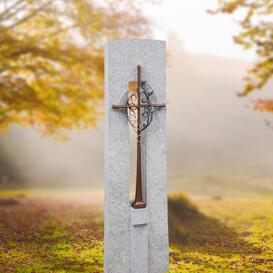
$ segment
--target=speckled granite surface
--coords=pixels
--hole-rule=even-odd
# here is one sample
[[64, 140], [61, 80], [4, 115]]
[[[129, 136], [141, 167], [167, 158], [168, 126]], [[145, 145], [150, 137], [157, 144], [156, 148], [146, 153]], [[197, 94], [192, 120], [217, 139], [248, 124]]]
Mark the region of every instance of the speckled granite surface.
[[[130, 184], [129, 163], [128, 124], [124, 110], [118, 111], [111, 108], [112, 104], [120, 104], [127, 90], [128, 82], [136, 79], [136, 65], [142, 65], [142, 80], [147, 81], [156, 94], [156, 103], [165, 102], [165, 42], [153, 40], [120, 40], [109, 42], [105, 49], [105, 235], [105, 262], [104, 273], [139, 273], [132, 271], [131, 266], [131, 240], [135, 240], [131, 233], [131, 208], [129, 200], [129, 188]], [[168, 235], [166, 185], [167, 180], [166, 159], [166, 109], [161, 109], [154, 114], [153, 122], [145, 132], [145, 136], [143, 140], [144, 168], [143, 179], [146, 185], [146, 191], [147, 208], [149, 216], [149, 222], [146, 229], [140, 230], [136, 237], [148, 231], [148, 273], [162, 273], [168, 271]]]

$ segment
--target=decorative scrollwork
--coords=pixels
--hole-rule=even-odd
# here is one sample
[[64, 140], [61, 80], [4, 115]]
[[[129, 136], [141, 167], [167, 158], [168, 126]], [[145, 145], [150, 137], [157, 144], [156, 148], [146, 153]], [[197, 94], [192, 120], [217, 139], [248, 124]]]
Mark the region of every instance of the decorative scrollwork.
[[[153, 112], [155, 111], [155, 107], [150, 104], [152, 104], [151, 99], [151, 97], [154, 93], [151, 87], [144, 81], [143, 81], [140, 88], [133, 93], [128, 97], [127, 104], [129, 106], [127, 109], [127, 114], [128, 120], [131, 125], [136, 133], [140, 132], [144, 130], [151, 124], [153, 117]], [[142, 106], [140, 107], [138, 104], [138, 95], [140, 95], [140, 101]], [[140, 123], [138, 120], [138, 111], [140, 111], [141, 115]]]

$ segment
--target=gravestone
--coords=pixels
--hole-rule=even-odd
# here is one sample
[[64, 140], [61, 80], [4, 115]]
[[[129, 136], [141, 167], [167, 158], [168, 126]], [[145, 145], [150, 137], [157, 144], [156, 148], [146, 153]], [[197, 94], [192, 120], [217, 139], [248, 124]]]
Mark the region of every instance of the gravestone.
[[[108, 42], [105, 49], [105, 204], [104, 257], [104, 273], [163, 273], [168, 271], [168, 265], [169, 259], [168, 244], [167, 195], [166, 197], [167, 180], [166, 157], [166, 126], [165, 91], [165, 50], [166, 46], [164, 41], [150, 40], [119, 40]], [[136, 130], [137, 162], [135, 197], [134, 201], [130, 199], [129, 144], [129, 124]]]

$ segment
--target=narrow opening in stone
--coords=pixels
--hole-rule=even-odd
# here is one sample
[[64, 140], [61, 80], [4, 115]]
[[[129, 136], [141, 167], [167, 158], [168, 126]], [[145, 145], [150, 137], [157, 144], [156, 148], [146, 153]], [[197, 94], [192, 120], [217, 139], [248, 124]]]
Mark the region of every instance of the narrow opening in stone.
[[135, 192], [136, 174], [136, 135], [133, 129], [131, 127], [129, 130], [129, 146], [130, 152], [129, 150], [130, 158], [130, 163], [129, 161], [130, 167], [130, 198], [131, 204], [133, 201], [135, 196]]
[[[130, 198], [129, 196], [131, 203], [134, 199], [135, 193], [136, 173], [136, 133], [135, 131], [129, 123], [129, 142], [130, 166]], [[137, 88], [137, 81], [130, 81], [128, 84], [128, 97], [135, 92], [136, 92]]]
[[[128, 119], [130, 126], [129, 136], [130, 136], [130, 175], [131, 180], [130, 185], [130, 201], [134, 200], [132, 204], [133, 208], [142, 208], [146, 207], [145, 200], [146, 200], [145, 195], [146, 190], [145, 187], [145, 171], [144, 169], [145, 165], [144, 150], [143, 152], [144, 139], [142, 117], [144, 117], [144, 108], [138, 106], [143, 103], [142, 101], [142, 89], [138, 91], [138, 82], [134, 81], [130, 81], [128, 85], [128, 104], [134, 107], [127, 108]], [[142, 81], [141, 84], [142, 86], [146, 83]]]

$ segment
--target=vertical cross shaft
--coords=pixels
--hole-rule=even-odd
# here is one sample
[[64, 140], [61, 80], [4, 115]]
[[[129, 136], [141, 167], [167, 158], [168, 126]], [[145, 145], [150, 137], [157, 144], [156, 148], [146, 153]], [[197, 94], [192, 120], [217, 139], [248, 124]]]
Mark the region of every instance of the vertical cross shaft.
[[[132, 204], [133, 208], [137, 209], [146, 207], [146, 205], [143, 199], [142, 182], [142, 173], [141, 171], [142, 167], [141, 154], [141, 109], [142, 108], [138, 107], [137, 112], [137, 125], [138, 123], [137, 130], [137, 156], [136, 177], [136, 181], [135, 198]], [[140, 92], [141, 86], [141, 67], [139, 64], [137, 67], [137, 95], [138, 105], [142, 104], [141, 103], [141, 96]]]

